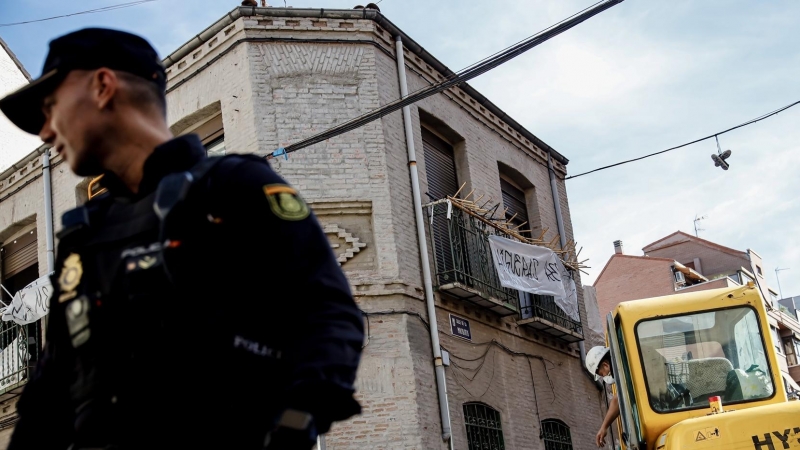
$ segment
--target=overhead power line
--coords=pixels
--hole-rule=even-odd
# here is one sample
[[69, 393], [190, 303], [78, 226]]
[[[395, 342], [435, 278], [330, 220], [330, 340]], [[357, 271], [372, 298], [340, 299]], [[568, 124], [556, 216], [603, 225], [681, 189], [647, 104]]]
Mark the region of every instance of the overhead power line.
[[566, 177], [565, 180], [571, 179], [625, 164], [641, 160], [675, 150], [697, 143], [707, 140], [712, 139], [729, 132], [755, 123], [768, 118], [788, 109], [800, 104], [800, 100], [743, 123], [719, 132], [676, 146], [667, 149], [652, 153], [639, 157], [623, 161], [594, 169], [589, 171]]
[[73, 16], [103, 12], [135, 6], [146, 3], [157, 1], [158, 0], [138, 0], [138, 1], [108, 6], [73, 13], [50, 17], [25, 21], [10, 23], [0, 24], [0, 27], [7, 27], [27, 24], [46, 21]]
[[620, 3], [625, 0], [603, 0], [530, 37], [468, 67], [459, 72], [449, 76], [440, 82], [433, 84], [367, 113], [331, 128], [325, 131], [282, 148], [274, 152], [271, 156], [284, 155], [321, 142], [363, 126], [369, 123], [419, 101], [450, 88], [459, 85], [492, 69], [568, 30], [598, 14]]

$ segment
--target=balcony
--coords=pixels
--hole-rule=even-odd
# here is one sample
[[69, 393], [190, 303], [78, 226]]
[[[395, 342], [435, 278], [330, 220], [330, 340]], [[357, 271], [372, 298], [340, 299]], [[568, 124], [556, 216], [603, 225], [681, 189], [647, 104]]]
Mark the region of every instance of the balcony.
[[24, 385], [29, 380], [39, 356], [41, 330], [40, 321], [26, 325], [19, 325], [13, 322], [1, 321], [0, 326], [0, 401], [4, 401], [17, 396], [21, 393]]
[[435, 262], [435, 271], [434, 283], [439, 291], [492, 311], [501, 316], [517, 315], [518, 323], [568, 342], [583, 340], [581, 323], [573, 320], [555, 304], [553, 297], [535, 295], [502, 287], [493, 264], [488, 236], [495, 235], [513, 239], [486, 220], [479, 218], [444, 201], [430, 203], [424, 207], [428, 217], [428, 231]]
[[550, 296], [544, 296], [526, 293], [520, 293], [521, 298], [520, 319], [516, 322], [520, 325], [524, 325], [535, 330], [545, 333], [569, 343], [583, 341], [583, 336], [581, 323], [575, 321], [571, 318], [559, 307], [555, 303], [554, 297]]

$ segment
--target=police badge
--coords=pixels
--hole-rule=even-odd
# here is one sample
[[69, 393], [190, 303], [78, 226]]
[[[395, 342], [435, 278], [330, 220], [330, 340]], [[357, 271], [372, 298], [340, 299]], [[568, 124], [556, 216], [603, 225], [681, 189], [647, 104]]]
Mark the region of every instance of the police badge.
[[75, 297], [77, 293], [75, 290], [80, 283], [83, 272], [80, 257], [77, 253], [71, 253], [65, 260], [58, 280], [59, 286], [62, 292], [59, 298], [59, 302], [63, 302]]

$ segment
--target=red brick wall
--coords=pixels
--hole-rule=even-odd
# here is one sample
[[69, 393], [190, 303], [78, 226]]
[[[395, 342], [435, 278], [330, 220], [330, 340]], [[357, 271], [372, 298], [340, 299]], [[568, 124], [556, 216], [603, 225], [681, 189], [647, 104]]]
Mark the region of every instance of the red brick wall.
[[674, 294], [674, 283], [671, 267], [673, 262], [669, 260], [614, 254], [601, 275], [594, 284], [597, 292], [597, 299], [601, 317], [604, 317], [621, 302], [626, 301]]

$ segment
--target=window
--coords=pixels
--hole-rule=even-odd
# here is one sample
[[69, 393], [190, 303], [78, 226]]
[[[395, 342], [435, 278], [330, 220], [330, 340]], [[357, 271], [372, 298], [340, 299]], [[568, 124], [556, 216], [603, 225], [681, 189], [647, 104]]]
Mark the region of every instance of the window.
[[174, 125], [172, 131], [177, 135], [196, 134], [205, 147], [207, 152], [207, 156], [221, 156], [226, 154], [223, 121], [219, 103], [216, 103], [200, 110]]
[[755, 310], [747, 306], [729, 309], [642, 321], [635, 328], [644, 367], [650, 403], [656, 412], [665, 412], [708, 407], [708, 397], [718, 395], [722, 397], [724, 403], [752, 401], [772, 397], [774, 390], [764, 344]]
[[525, 198], [525, 194], [522, 190], [506, 179], [501, 178], [500, 182], [503, 204], [506, 208], [505, 215], [505, 219], [520, 231], [523, 236], [527, 237], [531, 237], [531, 224], [529, 220], [527, 207]]
[[788, 365], [793, 366], [798, 365], [798, 350], [800, 347], [800, 342], [791, 336], [783, 339], [784, 352], [786, 356]]
[[[531, 232], [532, 226], [529, 220], [524, 191], [505, 178], [500, 178], [500, 184], [503, 204], [505, 208], [505, 219], [514, 227], [518, 227], [517, 229], [522, 236], [527, 237], [531, 237]], [[518, 296], [521, 318], [525, 319], [533, 317], [534, 313], [533, 298], [533, 294], [526, 292], [518, 291]]]
[[760, 266], [756, 265], [756, 271], [758, 276], [762, 276], [763, 278], [762, 268]]
[[771, 332], [774, 345], [778, 354], [782, 354], [780, 333], [779, 332], [777, 328], [771, 326], [770, 329]]
[[500, 413], [487, 405], [480, 403], [465, 403], [463, 406], [468, 445], [468, 450], [504, 450], [505, 448], [501, 423]]
[[215, 156], [225, 156], [225, 146], [224, 135], [222, 135], [217, 138], [205, 144], [204, 143], [208, 157]]
[[743, 285], [746, 284], [749, 282], [755, 282], [753, 278], [752, 278], [747, 274], [743, 272], [740, 272], [742, 282], [741, 280], [741, 284]]
[[740, 277], [738, 272], [736, 272], [727, 276], [730, 278], [738, 284], [743, 284]]
[[449, 144], [423, 127], [422, 134], [424, 155], [429, 201], [438, 200], [454, 194], [458, 191], [458, 186], [454, 153], [453, 147]]
[[[453, 147], [423, 127], [422, 132], [428, 200], [432, 201], [441, 199], [455, 194], [458, 190], [455, 161]], [[452, 281], [454, 273], [453, 251], [450, 247], [449, 234], [450, 221], [444, 216], [440, 215], [435, 217], [430, 225], [434, 238], [433, 247], [440, 284], [445, 284]]]
[[776, 305], [778, 302], [779, 301], [778, 296], [777, 294], [771, 291], [769, 291], [770, 298], [773, 305]]
[[542, 435], [545, 446], [545, 450], [572, 450], [570, 429], [563, 421], [552, 419], [548, 419], [543, 421], [542, 422]]

